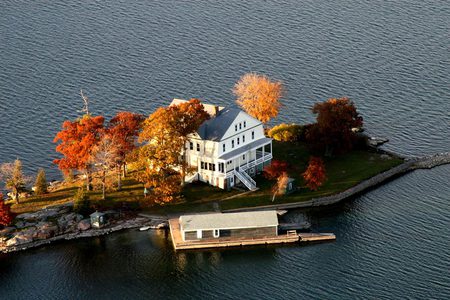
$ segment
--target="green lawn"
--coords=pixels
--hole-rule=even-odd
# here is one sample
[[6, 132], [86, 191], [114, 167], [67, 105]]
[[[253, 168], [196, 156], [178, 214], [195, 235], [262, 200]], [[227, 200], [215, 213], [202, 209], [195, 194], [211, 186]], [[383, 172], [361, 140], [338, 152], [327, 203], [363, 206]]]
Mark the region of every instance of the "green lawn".
[[254, 193], [241, 197], [220, 202], [221, 209], [229, 209], [262, 205], [267, 205], [279, 203], [289, 203], [309, 200], [313, 198], [335, 194], [351, 187], [362, 181], [400, 164], [404, 161], [399, 158], [390, 157], [390, 159], [382, 158], [381, 154], [367, 151], [354, 151], [347, 154], [331, 158], [325, 159], [325, 163], [327, 176], [327, 181], [320, 187], [318, 191], [311, 191], [304, 186], [304, 182], [301, 174], [305, 169], [307, 165], [309, 157], [309, 153], [303, 145], [294, 145], [286, 143], [280, 143], [274, 142], [273, 148], [274, 158], [287, 161], [291, 166], [288, 172], [290, 177], [296, 178], [295, 184], [301, 189], [293, 193], [285, 196], [277, 197], [273, 203], [270, 191], [275, 182], [270, 182], [261, 176], [256, 177], [256, 181], [260, 189]]
[[[289, 195], [277, 197], [273, 203], [270, 190], [274, 183], [265, 179], [260, 175], [255, 179], [260, 190], [240, 196], [243, 192], [238, 190], [226, 191], [201, 183], [187, 184], [183, 190], [181, 199], [176, 203], [148, 206], [143, 204], [146, 200], [143, 195], [143, 185], [129, 177], [123, 180], [123, 187], [121, 191], [109, 191], [105, 200], [101, 200], [101, 191], [94, 191], [89, 193], [91, 203], [103, 209], [119, 207], [124, 203], [131, 208], [140, 208], [149, 213], [167, 214], [188, 212], [211, 211], [219, 208], [223, 210], [244, 207], [248, 207], [278, 203], [288, 203], [304, 201], [317, 197], [331, 195], [345, 190], [368, 178], [402, 163], [401, 159], [394, 157], [384, 158], [378, 153], [360, 150], [351, 152], [347, 154], [326, 159], [325, 164], [328, 179], [318, 191], [311, 191], [305, 187], [301, 174], [305, 169], [310, 155], [304, 144], [281, 143], [273, 141], [273, 155], [275, 159], [287, 161], [290, 165], [288, 170], [289, 176], [295, 178], [299, 190]], [[81, 181], [42, 196], [37, 196], [23, 199], [19, 205], [12, 205], [12, 210], [17, 213], [33, 211], [40, 209], [46, 206], [65, 203], [71, 200], [78, 187], [82, 185]]]

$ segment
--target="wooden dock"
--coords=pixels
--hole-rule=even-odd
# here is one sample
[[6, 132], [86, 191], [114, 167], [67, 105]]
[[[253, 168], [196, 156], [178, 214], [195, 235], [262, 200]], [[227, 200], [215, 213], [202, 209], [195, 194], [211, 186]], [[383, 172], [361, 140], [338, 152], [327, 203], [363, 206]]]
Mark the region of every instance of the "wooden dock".
[[326, 241], [335, 240], [336, 238], [335, 234], [331, 233], [300, 233], [298, 234], [299, 238], [299, 241], [302, 242], [309, 242], [322, 241]]
[[183, 241], [180, 230], [179, 221], [177, 218], [169, 219], [169, 225], [173, 246], [175, 250], [201, 249], [212, 248], [235, 247], [258, 245], [282, 244], [299, 242], [333, 240], [335, 239], [334, 234], [323, 234], [305, 233], [297, 234], [295, 230], [289, 231], [286, 234], [275, 236], [256, 238], [238, 238], [222, 237], [205, 240]]

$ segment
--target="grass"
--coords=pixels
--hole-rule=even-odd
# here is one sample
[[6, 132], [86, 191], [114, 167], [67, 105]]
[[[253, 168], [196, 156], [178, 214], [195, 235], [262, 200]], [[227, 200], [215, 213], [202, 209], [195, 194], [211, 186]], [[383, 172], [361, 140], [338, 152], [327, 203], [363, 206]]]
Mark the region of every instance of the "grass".
[[[295, 193], [278, 197], [272, 203], [271, 188], [275, 184], [259, 175], [255, 180], [260, 190], [240, 196], [242, 192], [237, 190], [227, 191], [202, 183], [187, 184], [184, 188], [179, 202], [163, 205], [155, 205], [151, 207], [142, 207], [145, 212], [161, 214], [173, 214], [187, 212], [193, 212], [212, 211], [219, 208], [223, 210], [236, 208], [305, 201], [318, 197], [331, 195], [345, 190], [362, 181], [402, 163], [400, 158], [392, 157], [388, 159], [380, 154], [370, 151], [356, 150], [344, 155], [326, 159], [325, 163], [328, 180], [316, 191], [311, 191], [305, 187], [301, 173], [306, 169], [310, 154], [304, 144], [284, 143], [273, 141], [273, 155], [275, 159], [287, 161], [290, 165], [288, 172], [290, 177], [296, 178], [295, 184], [300, 187]], [[106, 201], [101, 199], [101, 191], [93, 191], [89, 193], [91, 203], [103, 209], [115, 208], [125, 203], [128, 207], [138, 209], [145, 200], [143, 193], [143, 185], [127, 176], [123, 181], [123, 187], [121, 191], [107, 191]], [[20, 213], [38, 210], [50, 205], [62, 204], [71, 201], [78, 187], [82, 185], [82, 181], [64, 187], [45, 195], [32, 197], [22, 200], [20, 204], [12, 204], [12, 210], [16, 213]]]
[[[92, 205], [106, 209], [114, 208], [122, 205], [125, 203], [131, 208], [138, 208], [140, 203], [144, 200], [143, 191], [143, 185], [130, 178], [127, 178], [122, 181], [122, 189], [119, 191], [110, 191], [106, 193], [106, 199], [102, 201], [102, 192], [97, 190], [89, 192], [89, 199]], [[10, 203], [12, 204], [11, 208], [14, 213], [22, 213], [34, 211], [50, 206], [67, 203], [73, 200], [73, 197], [79, 187], [80, 188], [85, 182], [75, 182], [73, 183], [64, 185], [63, 187], [46, 194], [37, 196], [33, 196], [25, 199], [21, 199], [19, 204], [15, 204], [12, 200]]]
[[305, 147], [301, 145], [295, 145], [284, 143], [278, 143], [274, 142], [274, 157], [288, 162], [291, 166], [288, 172], [290, 177], [295, 178], [295, 182], [297, 186], [302, 187], [297, 191], [289, 195], [277, 197], [273, 203], [271, 200], [271, 188], [275, 182], [271, 182], [259, 175], [256, 179], [260, 190], [245, 196], [220, 202], [221, 209], [228, 209], [284, 203], [288, 203], [306, 201], [318, 197], [326, 196], [338, 193], [347, 189], [357, 184], [362, 181], [378, 174], [404, 162], [400, 158], [392, 157], [389, 160], [378, 153], [368, 151], [356, 150], [344, 155], [326, 159], [325, 163], [327, 175], [327, 181], [316, 191], [311, 191], [304, 187], [304, 182], [301, 174], [306, 168], [309, 158], [309, 154]]

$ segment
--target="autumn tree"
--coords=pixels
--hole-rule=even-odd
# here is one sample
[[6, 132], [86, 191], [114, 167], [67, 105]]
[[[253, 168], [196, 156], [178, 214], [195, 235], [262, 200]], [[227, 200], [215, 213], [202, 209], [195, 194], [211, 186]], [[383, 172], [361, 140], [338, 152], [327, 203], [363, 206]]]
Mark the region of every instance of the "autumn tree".
[[272, 160], [271, 164], [265, 167], [264, 168], [263, 172], [263, 176], [269, 180], [273, 180], [278, 178], [281, 175], [286, 172], [287, 172], [288, 164], [287, 162], [279, 160]]
[[10, 209], [10, 206], [5, 203], [3, 198], [3, 194], [1, 192], [0, 195], [0, 225], [5, 226], [9, 226], [12, 222], [14, 218], [14, 216]]
[[40, 168], [38, 171], [36, 178], [35, 185], [35, 194], [37, 195], [41, 195], [47, 193], [48, 186], [44, 169]]
[[26, 186], [31, 180], [31, 178], [23, 174], [22, 166], [22, 162], [17, 158], [13, 163], [3, 163], [0, 167], [0, 178], [5, 184], [5, 188], [9, 190], [13, 193], [13, 198], [18, 205], [19, 202], [19, 196], [20, 192], [24, 190]]
[[286, 193], [288, 182], [289, 184], [289, 177], [287, 173], [288, 172], [283, 172], [277, 176], [277, 181], [273, 187], [272, 188], [273, 197], [272, 198], [272, 202], [274, 202], [276, 196], [284, 195]]
[[[106, 196], [107, 176], [107, 172], [115, 168], [119, 163], [121, 158], [119, 149], [120, 145], [114, 137], [106, 133], [101, 139], [99, 143], [93, 148], [90, 162], [91, 162], [95, 169], [99, 171], [102, 187], [102, 198], [104, 201]], [[120, 170], [115, 169], [118, 171], [120, 175]]]
[[199, 99], [192, 99], [188, 101], [177, 105], [172, 105], [168, 107], [168, 116], [170, 117], [167, 121], [167, 125], [174, 134], [173, 138], [180, 139], [182, 145], [181, 154], [182, 159], [181, 162], [180, 174], [182, 182], [184, 186], [187, 167], [187, 161], [186, 152], [188, 144], [188, 136], [197, 131], [201, 124], [209, 118], [209, 114], [205, 110]]
[[363, 119], [359, 115], [353, 102], [349, 100], [350, 99], [345, 97], [340, 99], [331, 98], [324, 102], [315, 104], [312, 110], [314, 114], [317, 114], [317, 122], [308, 129], [307, 138], [308, 142], [313, 146], [314, 150], [322, 152], [327, 156], [330, 156], [334, 153], [344, 153], [352, 149], [355, 137], [355, 134], [352, 129], [361, 127], [363, 124]]
[[173, 174], [176, 173], [176, 169], [180, 164], [180, 152], [183, 146], [182, 141], [174, 137], [174, 133], [172, 127], [168, 125], [167, 120], [170, 118], [168, 108], [159, 108], [144, 121], [142, 130], [138, 140], [143, 145], [137, 150], [136, 161], [136, 165], [141, 171], [134, 174], [135, 178], [139, 181], [143, 183], [145, 187], [152, 190], [154, 195], [163, 196], [164, 200], [160, 200], [166, 202], [173, 200], [180, 189], [180, 184], [181, 178], [177, 177], [178, 187], [173, 186]]
[[63, 158], [53, 160], [64, 173], [69, 172], [69, 170], [77, 170], [84, 173], [86, 177], [86, 186], [87, 190], [90, 190], [90, 175], [91, 171], [90, 160], [93, 148], [99, 143], [103, 129], [104, 117], [100, 116], [93, 117], [87, 114], [81, 118], [74, 121], [65, 121], [62, 126], [62, 130], [55, 135], [54, 142], [59, 143], [56, 147], [56, 151], [62, 154]]
[[326, 175], [325, 166], [323, 161], [320, 157], [316, 157], [312, 156], [309, 161], [308, 166], [306, 170], [302, 175], [308, 188], [314, 191], [318, 189], [325, 181], [326, 179]]
[[[141, 128], [142, 123], [145, 119], [143, 115], [129, 112], [119, 112], [111, 119], [108, 125], [107, 130], [108, 134], [114, 139], [117, 144], [118, 160], [118, 164], [117, 166], [119, 170], [118, 175], [118, 189], [121, 190], [121, 177], [126, 175], [126, 160], [127, 156], [136, 148], [137, 137]], [[121, 175], [120, 169], [122, 169], [122, 173]]]
[[283, 95], [283, 84], [279, 81], [272, 81], [266, 76], [253, 73], [244, 74], [235, 85], [233, 91], [237, 98], [236, 103], [246, 111], [250, 115], [264, 123], [277, 116], [282, 105], [280, 99]]

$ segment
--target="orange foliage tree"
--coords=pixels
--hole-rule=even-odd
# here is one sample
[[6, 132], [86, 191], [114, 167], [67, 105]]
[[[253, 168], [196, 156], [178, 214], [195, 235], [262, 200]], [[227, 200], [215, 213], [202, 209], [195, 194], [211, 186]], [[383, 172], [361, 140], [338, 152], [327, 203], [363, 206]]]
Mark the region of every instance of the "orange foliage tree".
[[316, 190], [324, 183], [326, 179], [326, 175], [325, 166], [323, 160], [319, 157], [312, 157], [314, 156], [310, 157], [310, 158], [308, 166], [306, 170], [302, 175], [308, 188], [315, 191]]
[[169, 114], [168, 125], [175, 134], [174, 137], [180, 139], [183, 146], [181, 150], [181, 154], [182, 158], [181, 163], [180, 174], [183, 186], [185, 178], [187, 166], [186, 156], [185, 154], [188, 144], [188, 136], [197, 131], [201, 124], [208, 119], [210, 116], [205, 110], [199, 99], [194, 98], [186, 102], [176, 105], [172, 105], [168, 107]]
[[363, 124], [363, 119], [359, 115], [353, 102], [349, 100], [349, 98], [344, 97], [339, 99], [331, 98], [324, 102], [315, 104], [312, 110], [314, 114], [317, 114], [317, 122], [308, 129], [307, 136], [308, 141], [316, 151], [324, 152], [327, 157], [333, 154], [332, 152], [343, 153], [352, 149], [354, 141], [355, 135], [351, 128], [360, 128]]
[[289, 177], [287, 173], [288, 172], [283, 172], [277, 177], [277, 181], [275, 184], [272, 188], [273, 197], [272, 198], [272, 202], [274, 202], [276, 196], [280, 195], [284, 195], [286, 192], [287, 186], [289, 181]]
[[265, 167], [264, 168], [263, 176], [268, 179], [271, 180], [277, 179], [279, 176], [286, 172], [288, 167], [288, 163], [284, 161], [276, 160], [272, 160], [271, 164]]
[[10, 209], [10, 206], [5, 203], [3, 199], [3, 195], [4, 194], [0, 193], [0, 225], [5, 226], [9, 226], [12, 222], [14, 218], [13, 214]]
[[[141, 128], [142, 123], [145, 118], [142, 114], [137, 114], [129, 112], [119, 112], [111, 119], [108, 125], [107, 129], [108, 135], [112, 137], [112, 138], [116, 144], [118, 157], [118, 164], [117, 166], [119, 170], [118, 175], [118, 189], [121, 190], [121, 176], [126, 176], [126, 158], [132, 151], [136, 149], [136, 143], [137, 137]], [[124, 170], [121, 175], [120, 169]]]
[[253, 73], [247, 73], [240, 78], [233, 88], [233, 92], [237, 97], [236, 103], [246, 111], [250, 115], [265, 123], [277, 116], [282, 105], [280, 99], [283, 95], [283, 86], [281, 82], [277, 81], [272, 81], [266, 76]]
[[170, 118], [168, 108], [158, 108], [155, 112], [148, 117], [143, 123], [142, 131], [139, 135], [139, 142], [144, 144], [138, 149], [136, 163], [141, 172], [136, 172], [134, 175], [137, 180], [143, 183], [145, 187], [152, 190], [153, 200], [160, 203], [173, 201], [180, 190], [180, 179], [178, 176], [176, 185], [173, 184], [175, 177], [173, 174], [176, 173], [175, 169], [180, 163], [180, 152], [183, 145], [181, 139], [174, 138], [172, 129], [166, 121]]
[[67, 173], [71, 170], [77, 170], [85, 173], [87, 190], [90, 190], [90, 161], [93, 148], [97, 145], [100, 140], [103, 130], [104, 117], [100, 116], [93, 117], [89, 115], [86, 115], [75, 121], [65, 121], [62, 126], [62, 130], [55, 135], [54, 143], [59, 143], [56, 147], [56, 151], [62, 154], [64, 158], [56, 159], [53, 162], [58, 165], [59, 169], [66, 173]]
[[[144, 183], [146, 187], [151, 188], [156, 199], [156, 202], [168, 202], [174, 200], [176, 194], [180, 192], [186, 171], [186, 164], [184, 154], [186, 148], [188, 135], [195, 132], [198, 128], [209, 116], [198, 99], [191, 99], [189, 102], [158, 109], [143, 122], [142, 130], [139, 135], [139, 142], [144, 144], [139, 148], [137, 163], [144, 171], [136, 175], [138, 180]], [[179, 174], [176, 175], [176, 169], [180, 169]]]

